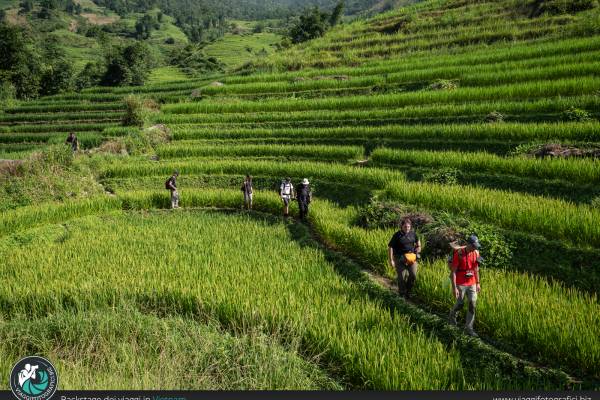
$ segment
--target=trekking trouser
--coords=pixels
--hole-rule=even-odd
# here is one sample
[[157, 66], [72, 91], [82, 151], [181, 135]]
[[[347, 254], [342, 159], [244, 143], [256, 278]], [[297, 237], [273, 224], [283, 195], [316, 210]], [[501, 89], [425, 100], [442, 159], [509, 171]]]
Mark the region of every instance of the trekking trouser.
[[474, 323], [476, 307], [477, 298], [477, 294], [476, 285], [465, 286], [463, 285], [458, 285], [457, 287], [459, 291], [459, 296], [455, 304], [450, 313], [450, 320], [452, 323], [456, 323], [456, 316], [457, 312], [463, 308], [465, 296], [468, 301], [468, 310], [466, 318], [465, 327], [468, 331], [472, 332]]
[[404, 255], [396, 258], [395, 261], [396, 268], [398, 280], [398, 288], [400, 295], [406, 295], [411, 292], [417, 277], [418, 269], [418, 263], [416, 262], [411, 265], [410, 266], [406, 265]]
[[179, 195], [177, 190], [173, 190], [172, 192], [171, 190], [171, 206], [172, 208], [176, 208], [179, 207]]
[[299, 207], [299, 213], [300, 219], [304, 219], [307, 217], [309, 208], [309, 204], [307, 201], [303, 201], [301, 199], [298, 203]]
[[253, 195], [253, 193], [244, 192], [244, 202], [246, 206], [252, 205]]

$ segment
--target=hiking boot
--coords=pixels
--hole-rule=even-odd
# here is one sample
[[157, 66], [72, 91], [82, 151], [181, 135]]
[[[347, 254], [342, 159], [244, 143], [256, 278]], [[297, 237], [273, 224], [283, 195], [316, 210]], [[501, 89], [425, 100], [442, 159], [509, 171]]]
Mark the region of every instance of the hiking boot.
[[457, 324], [456, 315], [453, 313], [452, 312], [449, 316], [448, 323], [453, 326], [456, 326]]
[[467, 329], [469, 328], [465, 329], [465, 333], [469, 336], [476, 338], [480, 337], [479, 336], [473, 329]]

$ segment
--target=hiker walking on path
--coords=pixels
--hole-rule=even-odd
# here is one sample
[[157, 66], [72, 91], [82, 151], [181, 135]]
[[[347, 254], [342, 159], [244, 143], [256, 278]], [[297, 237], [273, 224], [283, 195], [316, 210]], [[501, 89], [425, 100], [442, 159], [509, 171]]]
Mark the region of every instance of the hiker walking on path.
[[244, 207], [248, 210], [252, 210], [253, 195], [252, 180], [252, 176], [248, 175], [246, 175], [246, 176], [243, 183], [242, 182], [241, 191], [243, 192], [244, 200]]
[[312, 199], [312, 194], [308, 178], [304, 178], [301, 184], [297, 186], [296, 193], [296, 197], [298, 202], [300, 219], [305, 220], [308, 215], [309, 205]]
[[79, 148], [79, 143], [77, 138], [74, 132], [70, 132], [65, 142], [65, 144], [69, 144], [70, 145], [73, 152], [76, 152]]
[[283, 205], [284, 217], [288, 217], [289, 213], [289, 204], [291, 199], [294, 198], [294, 188], [289, 177], [282, 181], [279, 192]]
[[388, 245], [388, 251], [389, 261], [392, 267], [396, 268], [398, 279], [398, 285], [399, 295], [409, 299], [412, 295], [412, 289], [415, 283], [417, 276], [418, 266], [417, 259], [420, 258], [421, 244], [415, 233], [412, 229], [412, 222], [408, 217], [401, 220], [401, 229], [393, 235]]
[[478, 249], [481, 247], [477, 235], [471, 235], [467, 240], [467, 245], [462, 247], [458, 247], [453, 250], [453, 254], [449, 262], [451, 272], [450, 276], [453, 292], [456, 302], [449, 315], [449, 322], [454, 325], [457, 324], [456, 315], [463, 307], [466, 296], [468, 302], [468, 309], [465, 326], [465, 330], [468, 335], [478, 337], [473, 328], [474, 323], [477, 297], [480, 291], [479, 268], [479, 264], [481, 260]]
[[177, 177], [179, 176], [179, 172], [176, 170], [167, 180], [165, 183], [165, 188], [171, 192], [171, 208], [174, 209], [179, 208], [179, 194], [177, 190], [176, 181]]

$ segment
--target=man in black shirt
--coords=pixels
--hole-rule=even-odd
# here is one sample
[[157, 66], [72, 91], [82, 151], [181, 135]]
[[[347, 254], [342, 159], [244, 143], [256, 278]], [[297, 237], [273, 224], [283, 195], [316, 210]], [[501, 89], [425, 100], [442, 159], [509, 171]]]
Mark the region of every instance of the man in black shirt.
[[415, 284], [418, 269], [417, 258], [420, 258], [421, 244], [412, 228], [412, 224], [410, 219], [406, 218], [401, 221], [401, 229], [393, 235], [388, 245], [388, 249], [389, 261], [392, 267], [396, 269], [398, 277], [398, 287], [400, 295], [406, 298], [410, 298], [413, 285]]
[[79, 143], [77, 138], [74, 132], [70, 132], [65, 142], [65, 143], [70, 145], [72, 149], [73, 152], [76, 152], [79, 148]]

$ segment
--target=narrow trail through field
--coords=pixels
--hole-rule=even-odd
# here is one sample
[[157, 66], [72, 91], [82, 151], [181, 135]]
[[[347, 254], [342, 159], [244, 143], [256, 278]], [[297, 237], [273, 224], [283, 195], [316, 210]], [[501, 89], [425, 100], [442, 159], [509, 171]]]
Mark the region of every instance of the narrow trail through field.
[[[477, 357], [478, 352], [486, 353], [493, 357], [503, 358], [523, 368], [529, 367], [553, 375], [564, 375], [571, 386], [593, 387], [597, 388], [600, 383], [595, 381], [574, 376], [562, 370], [546, 366], [526, 358], [521, 354], [514, 353], [509, 345], [492, 339], [484, 335], [474, 338], [468, 336], [458, 327], [450, 325], [447, 321], [447, 315], [437, 312], [427, 305], [415, 298], [411, 301], [404, 299], [397, 295], [397, 285], [393, 280], [377, 274], [361, 265], [361, 263], [332, 247], [316, 233], [311, 225], [294, 220], [295, 223], [306, 227], [312, 240], [326, 253], [332, 253], [344, 263], [357, 265], [363, 277], [365, 277], [374, 285], [385, 292], [385, 297], [393, 299], [394, 308], [410, 316], [427, 331], [449, 345], [454, 346]], [[357, 277], [349, 277], [356, 283], [360, 283], [361, 279]], [[347, 277], [347, 273], [341, 273]], [[390, 306], [390, 302], [386, 302], [388, 306]]]

